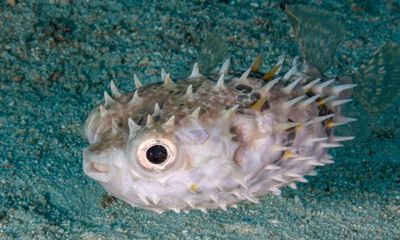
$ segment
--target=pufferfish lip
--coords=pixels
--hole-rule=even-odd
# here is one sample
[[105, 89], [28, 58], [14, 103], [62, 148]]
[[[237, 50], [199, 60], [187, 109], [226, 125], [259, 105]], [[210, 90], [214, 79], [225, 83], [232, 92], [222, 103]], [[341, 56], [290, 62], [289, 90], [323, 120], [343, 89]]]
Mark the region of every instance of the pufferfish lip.
[[111, 181], [114, 176], [113, 171], [114, 173], [114, 170], [112, 166], [105, 161], [102, 161], [94, 157], [88, 153], [88, 150], [85, 150], [83, 156], [83, 169], [85, 174], [96, 180], [100, 182], [107, 182]]

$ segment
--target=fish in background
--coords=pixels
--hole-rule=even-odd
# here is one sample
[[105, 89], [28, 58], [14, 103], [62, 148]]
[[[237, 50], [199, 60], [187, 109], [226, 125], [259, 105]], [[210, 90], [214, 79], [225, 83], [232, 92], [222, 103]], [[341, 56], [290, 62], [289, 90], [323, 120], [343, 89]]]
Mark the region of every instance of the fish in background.
[[220, 37], [213, 35], [206, 39], [207, 44], [189, 76], [173, 82], [171, 75], [162, 70], [162, 82], [143, 86], [138, 77], [134, 76], [136, 90], [131, 93], [122, 93], [111, 81], [111, 96], [105, 91], [105, 101], [90, 113], [85, 123], [85, 133], [90, 145], [84, 150], [83, 169], [88, 176], [101, 184], [109, 194], [126, 202], [135, 207], [149, 209], [160, 213], [170, 209], [176, 212], [198, 209], [205, 212], [209, 209], [225, 209], [243, 200], [257, 203], [260, 196], [267, 194], [280, 194], [282, 187], [288, 186], [296, 189], [296, 182], [307, 182], [304, 176], [315, 175], [315, 167], [334, 163], [328, 149], [342, 146], [343, 141], [353, 140], [353, 136], [338, 136], [335, 132], [336, 127], [347, 124], [355, 120], [342, 114], [342, 106], [351, 101], [352, 90], [356, 85], [355, 94], [365, 108], [359, 111], [377, 112], [386, 107], [388, 102], [398, 95], [398, 85], [400, 78], [400, 45], [389, 42], [372, 55], [371, 59], [349, 76], [327, 76], [326, 71], [331, 67], [337, 48], [344, 36], [344, 28], [329, 12], [312, 7], [297, 5], [286, 5], [286, 12], [300, 46], [302, 56], [295, 59], [287, 72], [281, 73], [285, 58], [281, 57], [273, 68], [265, 73], [261, 71], [261, 58], [257, 57], [248, 69], [240, 72], [229, 69], [230, 59], [226, 60], [218, 70], [213, 71], [226, 55], [227, 44]]

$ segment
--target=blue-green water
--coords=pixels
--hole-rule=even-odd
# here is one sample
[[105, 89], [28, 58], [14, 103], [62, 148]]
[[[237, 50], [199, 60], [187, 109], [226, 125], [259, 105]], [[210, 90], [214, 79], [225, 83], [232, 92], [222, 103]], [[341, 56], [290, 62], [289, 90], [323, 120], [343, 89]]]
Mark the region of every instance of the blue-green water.
[[[81, 168], [82, 150], [87, 144], [82, 132], [82, 125], [90, 109], [102, 100], [102, 95], [112, 79], [126, 91], [132, 90], [134, 72], [146, 83], [158, 81], [161, 66], [174, 75], [188, 70], [199, 52], [197, 48], [208, 33], [217, 32], [227, 40], [234, 69], [245, 70], [257, 54], [263, 54], [266, 60], [265, 69], [272, 65], [283, 52], [287, 53], [290, 61], [298, 52], [298, 45], [293, 38], [287, 18], [278, 1], [94, 1], [51, 0], [47, 1], [16, 1], [2, 1], [0, 5], [0, 239], [260, 239], [400, 239], [400, 136], [399, 98], [387, 109], [374, 118], [368, 117], [358, 102], [354, 101], [347, 111], [349, 116], [360, 118], [346, 132], [358, 137], [343, 148], [333, 151], [335, 163], [319, 169], [316, 177], [308, 177], [309, 183], [300, 185], [298, 190], [284, 189], [282, 196], [264, 196], [258, 205], [243, 203], [227, 212], [211, 211], [207, 214], [196, 211], [185, 214], [166, 213], [161, 215], [141, 209], [134, 209], [119, 200], [104, 208], [102, 199], [105, 192], [99, 185], [84, 175]], [[317, 6], [331, 11], [346, 24], [346, 37], [339, 49], [333, 69], [338, 72], [356, 68], [376, 49], [388, 40], [400, 42], [400, 2], [387, 0], [380, 3], [373, 1], [285, 1]]]

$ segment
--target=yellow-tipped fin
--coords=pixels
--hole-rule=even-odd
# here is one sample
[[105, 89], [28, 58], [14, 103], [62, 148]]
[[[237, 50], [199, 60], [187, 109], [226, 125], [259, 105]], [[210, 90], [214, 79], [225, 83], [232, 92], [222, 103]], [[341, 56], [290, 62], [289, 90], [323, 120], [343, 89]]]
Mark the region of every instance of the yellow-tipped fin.
[[285, 57], [284, 55], [280, 57], [277, 64], [273, 67], [272, 68], [269, 72], [265, 73], [263, 77], [262, 78], [263, 80], [268, 81], [273, 79], [275, 75], [279, 73], [282, 67], [282, 65], [285, 59]]
[[256, 73], [259, 72], [260, 69], [262, 64], [262, 55], [258, 55], [254, 60], [251, 66], [251, 71]]

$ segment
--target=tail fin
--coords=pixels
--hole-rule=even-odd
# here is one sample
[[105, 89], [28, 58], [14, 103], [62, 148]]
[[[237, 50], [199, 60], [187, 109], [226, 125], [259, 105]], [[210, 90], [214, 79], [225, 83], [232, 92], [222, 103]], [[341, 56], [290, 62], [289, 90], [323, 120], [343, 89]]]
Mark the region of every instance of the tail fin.
[[299, 5], [286, 5], [286, 12], [293, 29], [296, 38], [298, 39], [301, 51], [305, 60], [311, 67], [315, 67], [318, 71], [322, 73], [329, 69], [333, 62], [333, 60], [337, 47], [342, 40], [345, 32], [343, 26], [336, 21], [331, 13], [314, 7]]
[[357, 73], [353, 73], [353, 79], [358, 86], [355, 92], [355, 96], [371, 116], [376, 116], [379, 112], [383, 111], [392, 104], [394, 100], [400, 93], [400, 44], [392, 42], [388, 42], [376, 51], [372, 56], [369, 61], [362, 65]]

